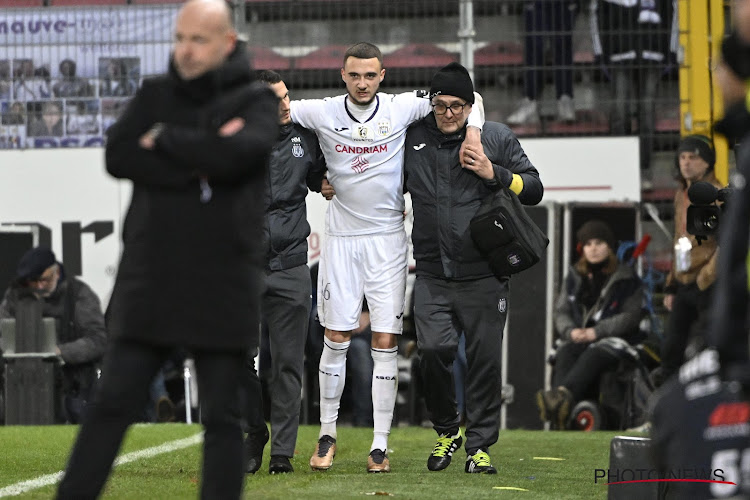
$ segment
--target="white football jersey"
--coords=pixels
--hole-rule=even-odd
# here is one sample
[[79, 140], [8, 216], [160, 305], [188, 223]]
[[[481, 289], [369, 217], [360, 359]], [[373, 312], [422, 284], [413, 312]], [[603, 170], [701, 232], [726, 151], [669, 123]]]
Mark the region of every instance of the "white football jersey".
[[335, 187], [336, 195], [331, 201], [326, 214], [326, 234], [348, 236], [395, 232], [403, 227], [404, 198], [403, 193], [403, 151], [406, 130], [410, 124], [426, 116], [432, 110], [429, 99], [420, 97], [414, 92], [398, 94], [377, 93], [374, 110], [362, 123], [356, 120], [351, 111], [352, 105], [345, 95], [322, 99], [291, 101], [291, 118], [293, 122], [316, 132], [327, 164], [329, 182]]

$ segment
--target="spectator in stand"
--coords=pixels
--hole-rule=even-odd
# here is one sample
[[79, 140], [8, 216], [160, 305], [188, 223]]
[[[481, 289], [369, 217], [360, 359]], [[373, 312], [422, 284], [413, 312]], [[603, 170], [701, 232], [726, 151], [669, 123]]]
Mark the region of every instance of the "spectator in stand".
[[671, 61], [671, 53], [676, 51], [677, 22], [672, 0], [644, 0], [628, 2], [613, 0], [593, 0], [590, 5], [592, 18], [590, 24], [595, 56], [611, 80], [613, 98], [610, 113], [610, 130], [613, 135], [627, 135], [636, 131], [632, 126], [632, 114], [637, 116], [637, 132], [640, 138], [640, 160], [642, 169], [649, 169], [655, 131], [657, 92], [658, 83]]
[[572, 30], [577, 7], [577, 1], [565, 0], [526, 0], [524, 7], [525, 32], [524, 43], [524, 64], [526, 68], [524, 82], [524, 97], [519, 107], [507, 118], [506, 123], [513, 125], [539, 123], [539, 108], [538, 101], [543, 89], [545, 77], [545, 41], [550, 40], [554, 54], [554, 76], [557, 99], [557, 120], [567, 122], [575, 121], [575, 111], [573, 98], [572, 41]]

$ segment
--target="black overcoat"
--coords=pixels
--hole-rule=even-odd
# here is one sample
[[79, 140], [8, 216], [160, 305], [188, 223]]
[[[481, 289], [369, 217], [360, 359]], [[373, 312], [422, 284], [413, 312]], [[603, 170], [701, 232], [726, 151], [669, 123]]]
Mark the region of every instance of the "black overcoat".
[[[257, 345], [259, 304], [263, 248], [263, 199], [264, 179], [269, 153], [277, 136], [277, 99], [267, 86], [254, 82], [244, 43], [240, 43], [222, 66], [188, 82], [181, 79], [171, 64], [169, 74], [145, 81], [118, 122], [109, 129], [106, 150], [107, 171], [115, 177], [133, 181], [132, 200], [123, 225], [123, 252], [108, 313], [108, 326], [114, 338], [131, 339], [157, 345], [223, 350], [245, 349]], [[142, 149], [137, 140], [156, 123], [165, 124], [153, 150]], [[235, 116], [245, 119], [245, 127], [233, 136], [219, 137], [218, 129]]]

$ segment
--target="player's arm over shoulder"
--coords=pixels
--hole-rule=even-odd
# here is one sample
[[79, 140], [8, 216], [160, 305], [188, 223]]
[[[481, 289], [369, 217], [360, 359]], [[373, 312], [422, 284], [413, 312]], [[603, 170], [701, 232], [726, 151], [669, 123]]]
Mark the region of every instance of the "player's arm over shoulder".
[[292, 122], [309, 129], [315, 129], [322, 123], [322, 119], [325, 115], [330, 106], [334, 105], [334, 98], [329, 97], [322, 99], [312, 99], [294, 100], [290, 102], [290, 115]]

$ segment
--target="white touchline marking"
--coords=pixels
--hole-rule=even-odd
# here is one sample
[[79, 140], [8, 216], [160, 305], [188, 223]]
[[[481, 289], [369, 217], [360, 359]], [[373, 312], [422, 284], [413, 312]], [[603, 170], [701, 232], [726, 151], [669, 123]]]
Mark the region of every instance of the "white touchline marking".
[[[167, 453], [192, 446], [199, 443], [203, 440], [203, 432], [201, 432], [189, 437], [172, 441], [153, 447], [144, 449], [119, 456], [114, 462], [114, 466], [120, 465], [135, 461], [144, 458], [149, 458], [161, 454]], [[63, 470], [55, 473], [41, 476], [33, 479], [20, 482], [6, 487], [0, 488], [0, 498], [19, 495], [26, 492], [56, 483], [62, 479]]]

